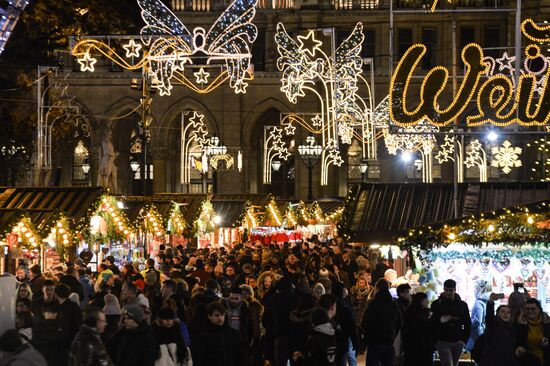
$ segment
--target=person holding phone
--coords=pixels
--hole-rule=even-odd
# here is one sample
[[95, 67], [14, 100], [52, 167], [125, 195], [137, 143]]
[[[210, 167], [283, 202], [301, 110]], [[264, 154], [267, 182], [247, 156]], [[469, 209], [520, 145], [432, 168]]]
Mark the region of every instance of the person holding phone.
[[532, 298], [527, 301], [523, 312], [518, 319], [518, 324], [516, 330], [516, 349], [515, 353], [518, 358], [526, 357], [530, 354], [535, 356], [539, 359], [543, 366], [550, 366], [550, 349], [549, 345], [550, 331], [550, 317], [542, 311], [541, 303], [536, 299]]
[[495, 301], [503, 298], [502, 294], [498, 294], [492, 293], [488, 299], [485, 317], [485, 332], [477, 342], [483, 342], [480, 351], [480, 359], [474, 358], [474, 351], [472, 351], [472, 358], [477, 362], [479, 366], [516, 366], [517, 362], [514, 354], [515, 350], [515, 330], [511, 321], [511, 312], [509, 306], [503, 305], [498, 307], [495, 314]]

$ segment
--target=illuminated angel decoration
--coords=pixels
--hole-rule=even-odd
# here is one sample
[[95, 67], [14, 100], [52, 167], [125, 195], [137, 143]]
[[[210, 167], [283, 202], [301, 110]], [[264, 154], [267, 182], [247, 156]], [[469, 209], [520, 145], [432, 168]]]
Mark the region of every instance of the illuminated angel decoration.
[[[257, 28], [251, 22], [255, 15], [257, 0], [233, 0], [227, 8], [208, 30], [197, 26], [192, 32], [159, 0], [138, 0], [143, 20], [146, 24], [141, 30], [141, 40], [144, 49], [143, 56], [134, 62], [134, 58], [142, 48], [142, 44], [137, 44], [133, 38], [124, 47], [126, 57], [120, 56], [114, 48], [96, 39], [85, 39], [77, 43], [73, 50], [73, 55], [80, 56], [79, 61], [89, 72], [94, 70], [94, 60], [91, 56], [93, 51], [109, 58], [120, 66], [129, 70], [144, 68], [149, 71], [153, 79], [153, 87], [159, 90], [160, 95], [170, 95], [174, 84], [182, 84], [199, 93], [208, 93], [228, 79], [230, 87], [237, 93], [246, 93], [247, 81], [252, 78], [251, 57], [251, 46], [257, 36]], [[214, 74], [217, 69], [221, 71], [208, 82], [208, 75]], [[215, 70], [206, 73], [206, 68]], [[125, 59], [132, 56], [131, 62]]]
[[[275, 36], [279, 57], [277, 61], [277, 68], [282, 71], [281, 89], [291, 103], [297, 103], [298, 98], [304, 97], [307, 93], [313, 93], [319, 101], [322, 109], [311, 118], [300, 117], [295, 114], [284, 117], [281, 123], [284, 125], [294, 123], [299, 124], [311, 133], [322, 135], [321, 143], [323, 147], [321, 159], [321, 185], [328, 185], [328, 169], [330, 165], [340, 166], [342, 160], [338, 142], [350, 144], [354, 138], [364, 141], [372, 135], [369, 116], [372, 109], [371, 94], [368, 84], [361, 75], [362, 69], [361, 47], [364, 39], [362, 23], [358, 23], [350, 35], [341, 43], [332, 56], [323, 51], [323, 43], [315, 37], [315, 30], [310, 30], [305, 36], [301, 35], [295, 40], [289, 36], [283, 24], [279, 22]], [[366, 85], [369, 97], [365, 98], [359, 95], [359, 85]]]

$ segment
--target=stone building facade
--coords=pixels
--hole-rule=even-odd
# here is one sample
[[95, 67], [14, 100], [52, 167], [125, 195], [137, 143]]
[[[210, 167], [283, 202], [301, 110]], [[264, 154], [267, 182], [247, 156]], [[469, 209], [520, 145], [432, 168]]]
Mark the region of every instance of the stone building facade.
[[[333, 28], [337, 44], [346, 37], [357, 22], [363, 22], [365, 35], [362, 56], [374, 59], [375, 97], [378, 103], [388, 93], [390, 74], [390, 42], [393, 46], [393, 65], [412, 43], [424, 43], [430, 49], [417, 75], [425, 74], [432, 66], [441, 65], [451, 69], [453, 57], [452, 39], [454, 34], [458, 55], [466, 43], [475, 42], [486, 48], [488, 53], [497, 55], [503, 52], [496, 47], [506, 47], [513, 54], [516, 0], [475, 0], [439, 1], [440, 11], [428, 12], [432, 0], [393, 0], [393, 40], [390, 40], [390, 0], [259, 0], [257, 13], [253, 22], [258, 28], [258, 38], [253, 47], [254, 78], [249, 84], [246, 94], [237, 94], [225, 84], [208, 94], [198, 94], [176, 85], [170, 96], [153, 95], [150, 151], [148, 157], [152, 165], [153, 177], [151, 190], [155, 192], [201, 192], [201, 175], [195, 171], [190, 187], [180, 184], [180, 136], [182, 111], [197, 111], [203, 114], [210, 130], [236, 156], [238, 150], [242, 151], [243, 161], [242, 173], [235, 168], [208, 174], [209, 190], [219, 193], [253, 193], [270, 192], [286, 198], [305, 198], [307, 190], [307, 170], [297, 157], [291, 158], [281, 171], [274, 174], [271, 186], [262, 183], [262, 145], [265, 125], [278, 125], [281, 113], [298, 112], [316, 112], [317, 102], [310, 97], [301, 98], [297, 104], [290, 103], [281, 91], [281, 74], [276, 67], [277, 52], [273, 37], [277, 22], [283, 22], [288, 31], [295, 34], [308, 29]], [[112, 141], [117, 155], [115, 162], [118, 173], [118, 192], [124, 194], [140, 194], [143, 190], [139, 176], [131, 170], [132, 142], [139, 134], [141, 92], [130, 88], [132, 79], [141, 78], [141, 73], [115, 69], [105, 60], [98, 61], [95, 73], [81, 73], [75, 59], [66, 56], [63, 77], [68, 86], [68, 92], [81, 107], [81, 112], [91, 128], [90, 136], [76, 137], [54, 149], [54, 165], [60, 166], [60, 185], [97, 184], [99, 167], [100, 131], [105, 126], [113, 126]], [[221, 0], [172, 0], [169, 5], [187, 27], [204, 26], [207, 30], [226, 5]], [[320, 187], [318, 166], [314, 169], [313, 196], [345, 196], [348, 184], [362, 180], [357, 161], [351, 152], [341, 168], [330, 167], [328, 186]], [[379, 161], [369, 162], [368, 181], [388, 182], [419, 181], [413, 169], [404, 168], [395, 157], [385, 153], [384, 143], [379, 141]], [[550, 14], [549, 2], [542, 0], [522, 0], [522, 18], [548, 19]], [[87, 175], [81, 172], [82, 159], [76, 162], [74, 152], [79, 140], [86, 148], [91, 169]], [[452, 181], [452, 167], [436, 166], [436, 181]], [[303, 133], [295, 138], [306, 138]], [[460, 75], [464, 70], [458, 65]], [[371, 72], [367, 66], [364, 73]], [[449, 88], [445, 94], [452, 95]]]

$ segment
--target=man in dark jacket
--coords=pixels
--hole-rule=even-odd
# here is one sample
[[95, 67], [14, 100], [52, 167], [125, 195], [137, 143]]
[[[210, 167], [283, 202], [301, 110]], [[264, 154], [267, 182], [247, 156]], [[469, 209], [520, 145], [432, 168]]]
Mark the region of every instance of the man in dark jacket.
[[124, 307], [121, 320], [123, 328], [118, 332], [108, 341], [107, 348], [111, 358], [117, 366], [154, 366], [159, 356], [159, 346], [155, 335], [151, 327], [145, 319], [145, 314], [143, 308], [139, 305], [135, 304], [131, 304]]
[[312, 311], [311, 316], [312, 331], [307, 340], [305, 348], [305, 365], [310, 366], [336, 366], [336, 342], [335, 331], [327, 313], [323, 308], [317, 308]]
[[268, 295], [265, 299], [265, 307], [262, 322], [265, 328], [273, 330], [274, 342], [274, 350], [275, 366], [286, 366], [288, 360], [290, 356], [290, 350], [291, 328], [290, 314], [296, 307], [299, 299], [299, 295], [294, 288], [291, 280], [287, 277], [282, 277], [276, 284], [273, 289], [273, 295]]
[[23, 342], [17, 330], [15, 329], [9, 329], [0, 336], [0, 353], [2, 356], [0, 359], [0, 364], [12, 366], [48, 366], [43, 356], [32, 347], [29, 343]]
[[222, 303], [226, 309], [225, 324], [239, 332], [242, 340], [247, 347], [250, 346], [252, 334], [252, 326], [251, 317], [248, 305], [243, 299], [243, 290], [239, 287], [233, 287], [230, 291], [229, 297], [222, 300]]
[[202, 331], [199, 336], [197, 341], [192, 343], [192, 350], [193, 364], [196, 366], [237, 366], [246, 365], [245, 350], [245, 346], [242, 341], [238, 332], [230, 327], [224, 325], [226, 308], [219, 302], [213, 302], [206, 307], [209, 323]]
[[433, 302], [431, 307], [435, 333], [436, 345], [441, 361], [441, 366], [457, 366], [465, 344], [469, 338], [471, 326], [471, 322], [469, 310], [467, 305], [456, 293], [456, 281], [449, 279], [444, 282], [444, 290], [439, 299]]
[[69, 347], [74, 337], [77, 333], [81, 325], [82, 321], [82, 312], [79, 305], [69, 299], [70, 291], [69, 287], [65, 284], [59, 282], [56, 286], [55, 291], [58, 301], [60, 305], [59, 308], [60, 316], [64, 321], [66, 326], [67, 332], [67, 339], [68, 343], [67, 346]]
[[399, 314], [397, 306], [392, 297], [389, 291], [389, 284], [385, 279], [381, 278], [376, 282], [376, 293], [373, 299], [368, 305], [364, 315], [363, 314], [362, 328], [365, 334], [365, 342], [367, 346], [367, 355], [366, 364], [370, 366], [393, 366], [394, 362], [394, 349], [393, 345], [399, 320]]
[[40, 265], [36, 264], [31, 267], [29, 272], [30, 284], [31, 290], [33, 294], [33, 301], [42, 295], [42, 289], [45, 279], [42, 274]]
[[84, 311], [83, 325], [73, 341], [70, 351], [69, 360], [69, 366], [87, 366], [91, 365], [98, 366], [112, 366], [113, 364], [108, 355], [104, 345], [101, 340], [100, 335], [104, 330], [107, 324], [106, 317], [102, 310], [96, 307], [90, 306]]

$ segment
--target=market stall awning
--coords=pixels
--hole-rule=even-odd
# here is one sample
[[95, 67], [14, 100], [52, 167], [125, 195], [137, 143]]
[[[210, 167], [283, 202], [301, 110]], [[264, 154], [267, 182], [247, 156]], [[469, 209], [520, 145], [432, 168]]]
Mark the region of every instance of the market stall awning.
[[[379, 243], [390, 242], [394, 236], [407, 229], [431, 223], [449, 220], [454, 218], [453, 200], [454, 191], [452, 183], [412, 184], [387, 184], [365, 183], [353, 188], [349, 200], [349, 211], [345, 214], [348, 219], [347, 228], [351, 235], [351, 241], [370, 243]], [[547, 199], [550, 195], [550, 183], [544, 182], [520, 182], [516, 183], [464, 183], [459, 185], [458, 194], [459, 210], [460, 216], [470, 215], [516, 205]]]
[[162, 218], [167, 219], [173, 204], [173, 201], [164, 199], [159, 199], [155, 197], [131, 196], [122, 196], [116, 198], [123, 202], [125, 207], [124, 211], [130, 222], [135, 222], [140, 214], [141, 210], [149, 205], [154, 206], [155, 208]]
[[157, 199], [165, 200], [169, 200], [182, 205], [181, 210], [184, 218], [187, 223], [193, 223], [199, 215], [201, 210], [201, 203], [209, 197], [205, 194], [195, 194], [173, 193], [156, 193], [153, 197]]
[[5, 188], [0, 194], [0, 223], [8, 222], [13, 215], [19, 215], [23, 213], [29, 216], [35, 226], [39, 227], [50, 220], [53, 215], [60, 213], [64, 215], [75, 223], [86, 217], [88, 209], [106, 192], [103, 187], [44, 187], [32, 188], [29, 187], [25, 188]]

